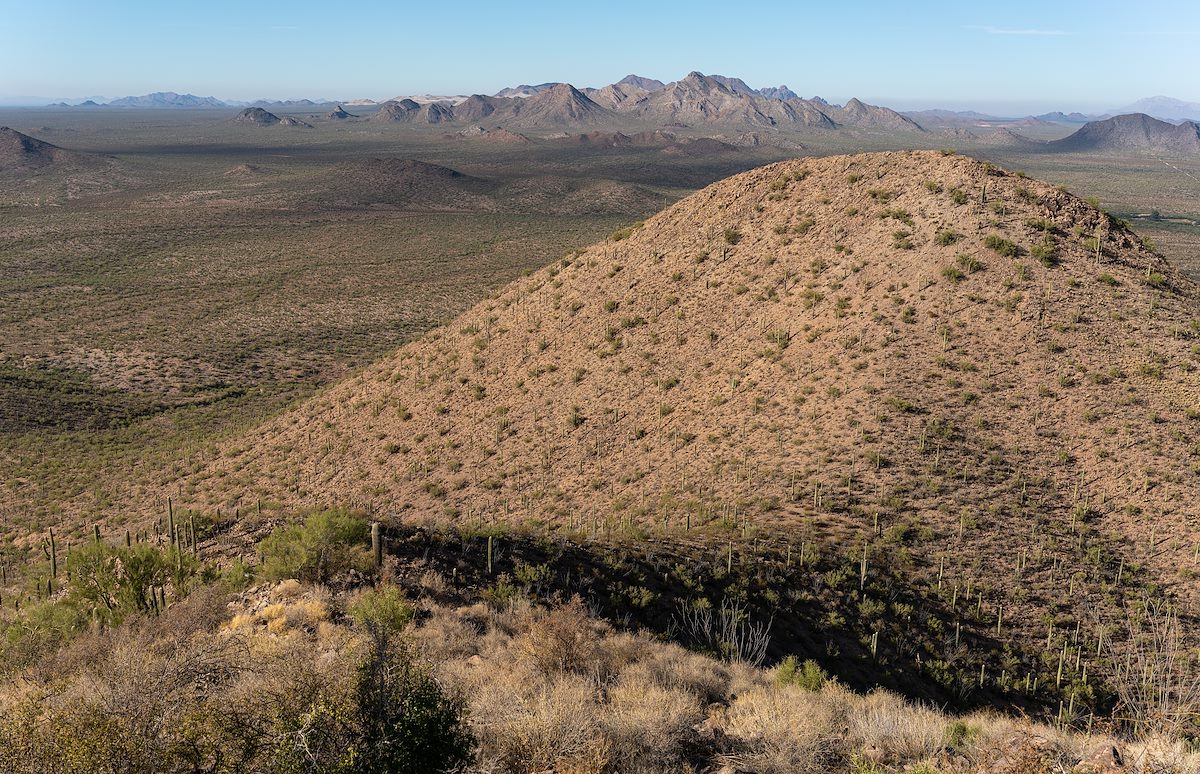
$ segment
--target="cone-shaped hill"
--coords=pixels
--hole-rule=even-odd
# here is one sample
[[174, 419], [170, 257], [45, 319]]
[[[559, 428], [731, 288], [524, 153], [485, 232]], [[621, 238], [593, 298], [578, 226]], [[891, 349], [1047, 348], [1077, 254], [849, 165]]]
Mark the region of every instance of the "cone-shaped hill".
[[45, 166], [70, 155], [70, 152], [50, 143], [35, 138], [8, 127], [0, 126], [0, 171], [30, 169]]
[[1197, 288], [1119, 223], [1064, 191], [955, 154], [904, 152], [795, 160], [763, 167], [709, 186], [639, 225], [513, 283], [466, 313], [262, 427], [183, 484], [190, 501], [228, 507], [261, 499], [300, 504], [357, 503], [393, 517], [439, 517], [469, 524], [495, 519], [588, 531], [630, 527], [697, 536], [726, 529], [853, 547], [878, 535], [916, 572], [973, 582], [994, 617], [997, 603], [1045, 640], [1044, 616], [1072, 606], [1081, 615], [1112, 579], [1170, 587], [1194, 550], [1200, 405]]
[[249, 107], [239, 112], [236, 116], [231, 119], [231, 122], [236, 123], [260, 126], [273, 126], [281, 123], [281, 119], [274, 114], [260, 107]]
[[7, 127], [0, 126], [0, 203], [59, 201], [109, 192], [133, 178], [115, 158], [102, 154], [66, 149]]

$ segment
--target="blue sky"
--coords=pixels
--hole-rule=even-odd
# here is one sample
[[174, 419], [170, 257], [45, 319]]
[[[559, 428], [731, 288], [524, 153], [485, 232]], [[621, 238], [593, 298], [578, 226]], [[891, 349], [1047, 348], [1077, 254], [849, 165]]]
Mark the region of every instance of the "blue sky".
[[1200, 2], [1179, 0], [1152, 2], [998, 2], [721, 2], [478, 2], [462, 0], [426, 3], [380, 2], [111, 0], [0, 0], [0, 96], [119, 96], [169, 90], [236, 99], [275, 97], [383, 98], [410, 93], [491, 93], [507, 85], [563, 80], [582, 86], [610, 83], [631, 72], [671, 81], [691, 70], [740, 76], [753, 86], [787, 84], [802, 95], [841, 101], [853, 96], [902, 108], [937, 106], [1031, 112], [1043, 109], [1107, 110], [1156, 93], [1200, 102]]

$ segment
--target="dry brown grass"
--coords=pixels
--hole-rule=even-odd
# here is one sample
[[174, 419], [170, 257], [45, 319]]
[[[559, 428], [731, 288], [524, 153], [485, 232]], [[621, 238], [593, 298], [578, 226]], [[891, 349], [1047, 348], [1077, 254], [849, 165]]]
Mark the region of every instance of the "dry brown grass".
[[[1084, 772], [1078, 765], [1117, 750], [1131, 772], [1200, 771], [1196, 754], [1157, 738], [1131, 745], [1100, 735], [1088, 736], [987, 713], [958, 718], [908, 703], [883, 691], [860, 696], [832, 682], [816, 692], [777, 684], [772, 671], [719, 663], [641, 634], [620, 633], [582, 614], [577, 602], [548, 611], [523, 601], [503, 610], [479, 605], [452, 610], [421, 600], [428, 613], [406, 633], [449, 691], [466, 696], [468, 721], [479, 742], [475, 772], [698, 772], [730, 767], [743, 772], [885, 772], [925, 765], [924, 771]], [[287, 583], [256, 588], [230, 599], [222, 594], [181, 602], [156, 624], [132, 623], [111, 633], [88, 635], [96, 647], [76, 646], [88, 658], [59, 659], [53, 672], [33, 670], [0, 688], [0, 766], [4, 771], [108, 771], [111, 760], [122, 760], [122, 772], [189, 771], [198, 764], [214, 771], [264, 771], [301, 747], [318, 760], [334, 760], [340, 743], [335, 708], [348, 701], [355, 665], [364, 652], [364, 634], [339, 614], [351, 593]], [[271, 626], [286, 610], [320, 606], [329, 617], [318, 626]], [[572, 657], [530, 658], [530, 641], [549, 627], [557, 633], [550, 651]], [[587, 656], [578, 656], [577, 642], [589, 641]]]

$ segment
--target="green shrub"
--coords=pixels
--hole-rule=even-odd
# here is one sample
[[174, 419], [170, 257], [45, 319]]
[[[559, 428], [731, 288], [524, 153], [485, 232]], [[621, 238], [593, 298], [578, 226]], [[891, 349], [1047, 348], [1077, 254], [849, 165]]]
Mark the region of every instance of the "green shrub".
[[984, 268], [983, 264], [974, 256], [969, 254], [964, 253], [957, 255], [956, 260], [958, 267], [970, 274], [980, 271]]
[[953, 244], [960, 240], [962, 235], [950, 229], [942, 229], [937, 232], [935, 236], [935, 242], [941, 246], [948, 246]]
[[954, 720], [947, 725], [945, 731], [945, 737], [946, 745], [953, 749], [961, 748], [972, 741], [978, 736], [978, 728], [972, 726], [963, 720]]
[[724, 230], [724, 240], [730, 245], [736, 245], [741, 241], [742, 235], [736, 228], [730, 227]]
[[67, 601], [89, 614], [110, 623], [117, 623], [131, 612], [147, 612], [155, 607], [152, 594], [156, 588], [173, 584], [178, 597], [186, 590], [187, 582], [196, 571], [198, 563], [188, 552], [173, 546], [164, 550], [148, 544], [137, 544], [115, 548], [103, 543], [90, 542], [72, 550], [67, 557], [66, 568], [70, 583]]
[[1015, 257], [1019, 255], [1020, 251], [1019, 247], [1014, 243], [997, 235], [988, 235], [985, 239], [985, 246], [1003, 256], [1008, 257]]
[[53, 600], [39, 603], [22, 605], [19, 613], [6, 620], [0, 620], [0, 674], [7, 674], [22, 667], [35, 659], [60, 647], [85, 628], [89, 621], [89, 615], [77, 606]]
[[621, 241], [631, 236], [635, 230], [641, 227], [645, 223], [642, 221], [638, 221], [638, 222], [627, 227], [622, 228], [615, 231], [609, 237], [611, 241]]
[[795, 234], [803, 236], [815, 225], [815, 219], [805, 217], [801, 219], [797, 224], [793, 226], [793, 231]]
[[400, 589], [394, 586], [385, 586], [377, 589], [368, 590], [360, 594], [349, 604], [347, 611], [351, 618], [362, 627], [376, 626], [389, 631], [398, 631], [404, 628], [413, 618], [414, 613]]
[[903, 223], [911, 228], [914, 227], [914, 222], [909, 212], [901, 208], [889, 208], [882, 211], [879, 215], [880, 219], [892, 218]]
[[795, 656], [788, 656], [780, 664], [776, 672], [776, 683], [782, 686], [795, 685], [812, 692], [819, 691], [829, 679], [827, 672], [811, 659], [806, 660], [801, 664]]
[[372, 631], [371, 650], [359, 665], [356, 689], [356, 710], [359, 739], [356, 771], [368, 772], [448, 771], [471, 760], [475, 742], [463, 721], [463, 702], [445, 694], [430, 673], [416, 661], [405, 647], [389, 647], [389, 637], [381, 629]]
[[261, 574], [270, 581], [291, 578], [312, 582], [325, 583], [333, 576], [352, 568], [365, 569], [370, 561], [369, 552], [365, 544], [370, 529], [366, 521], [341, 510], [319, 511], [309, 516], [302, 525], [293, 525], [277, 529], [260, 544]]
[[1052, 267], [1057, 264], [1056, 247], [1052, 238], [1048, 235], [1043, 241], [1033, 246], [1030, 251], [1032, 256], [1048, 268]]
[[943, 277], [952, 283], [957, 283], [964, 279], [966, 275], [964, 273], [958, 266], [948, 266], [943, 268], [942, 273]]

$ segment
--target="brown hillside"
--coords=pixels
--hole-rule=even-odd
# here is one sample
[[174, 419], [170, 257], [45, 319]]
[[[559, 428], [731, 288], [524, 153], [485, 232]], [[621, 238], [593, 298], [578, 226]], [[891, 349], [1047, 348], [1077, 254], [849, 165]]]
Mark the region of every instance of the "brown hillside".
[[772, 126], [781, 122], [782, 113], [789, 111], [783, 104], [735, 91], [712, 77], [693, 71], [684, 78], [665, 86], [642, 99], [621, 103], [617, 108], [665, 124], [726, 123], [762, 127]]
[[853, 547], [873, 533], [884, 534], [916, 575], [974, 587], [981, 616], [997, 614], [1034, 643], [1046, 639], [1046, 619], [1091, 621], [1114, 604], [1113, 581], [1185, 590], [1177, 581], [1193, 561], [1199, 389], [1194, 374], [1197, 288], [1117, 222], [1063, 191], [960, 156], [912, 151], [797, 160], [760, 168], [710, 186], [635, 227], [514, 283], [472, 310], [229, 446], [216, 464], [169, 485], [190, 503], [245, 508], [257, 501], [359, 503], [396, 518], [436, 515], [468, 524], [495, 519], [574, 529], [724, 529]]
[[622, 105], [641, 99], [650, 92], [631, 85], [612, 84], [598, 89], [585, 89], [584, 93], [600, 106], [613, 110], [620, 109]]
[[894, 131], [903, 131], [924, 132], [924, 129], [912, 120], [888, 108], [866, 104], [856, 98], [852, 99], [839, 109], [826, 108], [825, 111], [838, 123], [864, 128]]
[[456, 120], [467, 122], [480, 122], [496, 114], [496, 118], [507, 116], [517, 99], [494, 97], [483, 95], [473, 95], [457, 105], [453, 109]]
[[1144, 114], [1139, 113], [1116, 116], [1105, 120], [1089, 122], [1068, 137], [1049, 143], [1049, 148], [1077, 152], [1100, 151], [1127, 151], [1154, 152], [1185, 156], [1194, 156], [1200, 153], [1200, 126], [1188, 120], [1177, 125], [1156, 119]]
[[486, 143], [498, 145], [528, 145], [533, 142], [530, 138], [522, 134], [500, 127], [494, 129], [486, 130], [477, 136]]
[[48, 165], [69, 155], [69, 152], [57, 146], [24, 134], [8, 127], [0, 127], [0, 171], [31, 169]]
[[506, 184], [496, 192], [495, 197], [498, 206], [506, 211], [551, 213], [565, 215], [612, 213], [635, 217], [660, 208], [668, 202], [667, 197], [631, 183], [608, 180], [586, 180], [557, 176], [533, 176]]
[[132, 180], [132, 176], [116, 158], [102, 154], [71, 150], [43, 141], [7, 127], [0, 127], [0, 205], [57, 202], [88, 196], [107, 193]]
[[382, 104], [377, 112], [371, 116], [368, 120], [375, 122], [387, 123], [392, 122], [412, 122], [421, 108], [419, 104], [409, 98], [398, 101], [389, 101]]
[[414, 120], [419, 123], [436, 124], [450, 122], [455, 120], [452, 106], [447, 103], [434, 102], [423, 105], [419, 108], [414, 116]]
[[514, 117], [512, 124], [518, 126], [543, 127], [587, 124], [607, 121], [612, 114], [569, 84], [563, 83], [529, 97], [517, 101], [512, 108]]

